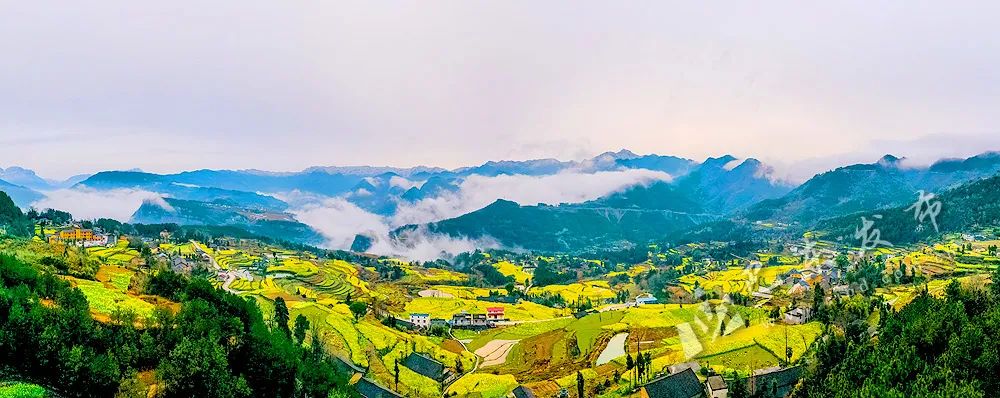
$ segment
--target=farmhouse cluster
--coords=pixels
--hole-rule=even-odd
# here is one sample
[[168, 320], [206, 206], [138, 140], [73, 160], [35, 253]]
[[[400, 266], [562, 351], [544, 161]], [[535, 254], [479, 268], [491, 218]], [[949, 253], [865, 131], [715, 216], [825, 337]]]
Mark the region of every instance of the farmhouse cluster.
[[430, 318], [430, 315], [425, 313], [410, 313], [408, 321], [409, 325], [404, 325], [416, 329], [420, 329], [429, 330], [430, 328], [438, 326], [471, 329], [482, 329], [495, 327], [503, 322], [509, 321], [505, 316], [505, 311], [503, 307], [488, 307], [485, 313], [470, 313], [464, 310], [458, 313], [454, 314], [450, 320], [439, 318]]
[[85, 247], [105, 246], [116, 241], [108, 235], [96, 231], [92, 229], [84, 228], [77, 224], [68, 224], [57, 227], [38, 227], [40, 233], [39, 236], [50, 244], [62, 243], [69, 244], [76, 244]]

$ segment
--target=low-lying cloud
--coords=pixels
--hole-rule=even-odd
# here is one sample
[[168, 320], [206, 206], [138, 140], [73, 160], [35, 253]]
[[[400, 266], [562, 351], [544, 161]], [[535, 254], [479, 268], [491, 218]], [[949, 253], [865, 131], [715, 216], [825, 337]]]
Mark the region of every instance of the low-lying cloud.
[[45, 197], [31, 204], [35, 209], [46, 209], [50, 208], [70, 212], [76, 219], [86, 219], [109, 218], [123, 222], [127, 222], [139, 207], [147, 201], [158, 204], [162, 207], [169, 210], [169, 206], [158, 193], [144, 190], [128, 189], [98, 190], [90, 188], [71, 188], [45, 192]]
[[539, 176], [515, 175], [504, 175], [493, 177], [474, 175], [467, 178], [459, 185], [458, 191], [400, 206], [392, 220], [393, 225], [421, 224], [459, 216], [483, 208], [498, 199], [510, 200], [523, 205], [578, 203], [596, 199], [631, 186], [659, 181], [669, 181], [672, 177], [667, 173], [642, 169], [615, 170], [590, 173], [570, 170], [551, 175]]
[[462, 237], [458, 238], [432, 233], [421, 227], [401, 232], [399, 236], [390, 238], [390, 232], [401, 226], [413, 224], [423, 224], [459, 216], [482, 208], [499, 199], [511, 200], [523, 205], [577, 203], [595, 199], [631, 186], [659, 181], [668, 181], [672, 178], [664, 172], [636, 169], [590, 173], [574, 170], [544, 176], [504, 175], [492, 177], [473, 175], [463, 180], [455, 192], [448, 192], [412, 203], [401, 201], [395, 215], [384, 217], [368, 212], [343, 198], [331, 198], [300, 206], [292, 211], [299, 221], [311, 226], [325, 236], [329, 248], [349, 249], [358, 233], [374, 238], [369, 253], [399, 256], [422, 261], [431, 260], [481, 248], [495, 248], [501, 245], [492, 238], [471, 239]]

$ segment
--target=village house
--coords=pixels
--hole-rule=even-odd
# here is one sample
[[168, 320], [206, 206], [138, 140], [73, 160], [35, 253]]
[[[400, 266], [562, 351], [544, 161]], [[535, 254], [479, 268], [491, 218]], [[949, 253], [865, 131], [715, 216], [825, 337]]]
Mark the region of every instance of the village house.
[[356, 389], [361, 396], [365, 398], [403, 398], [403, 396], [394, 392], [389, 389], [379, 385], [376, 383], [366, 378], [361, 378], [355, 385]]
[[423, 313], [410, 313], [409, 316], [409, 321], [413, 326], [415, 328], [422, 328], [426, 329], [430, 327], [430, 319], [429, 314]]
[[440, 318], [431, 318], [430, 323], [431, 327], [442, 327], [447, 328], [448, 326], [448, 322], [446, 319]]
[[702, 398], [706, 397], [706, 392], [704, 387], [693, 370], [687, 369], [680, 372], [657, 378], [644, 385], [640, 390], [640, 397], [645, 398]]
[[788, 291], [788, 295], [802, 295], [808, 292], [812, 288], [806, 281], [802, 279], [798, 279], [789, 286]]
[[[496, 322], [505, 320], [502, 307], [493, 307], [494, 311], [491, 319], [489, 313], [469, 313], [465, 311], [454, 314], [451, 321], [451, 326], [458, 328], [486, 328], [496, 326]], [[501, 309], [498, 311], [495, 309], [497, 308]]]
[[667, 369], [669, 374], [676, 374], [689, 369], [696, 373], [699, 373], [701, 369], [701, 365], [696, 361], [691, 361], [670, 365]]
[[656, 297], [647, 294], [647, 295], [640, 296], [635, 298], [636, 305], [640, 306], [650, 304], [654, 304], [658, 303]]
[[487, 320], [490, 322], [499, 322], [506, 321], [504, 307], [488, 307], [487, 310]]
[[796, 325], [806, 323], [810, 320], [811, 316], [811, 310], [807, 308], [794, 308], [786, 313], [784, 319], [785, 323]]
[[472, 315], [464, 311], [456, 314], [452, 315], [451, 325], [457, 328], [468, 327], [472, 327]]
[[767, 300], [773, 298], [773, 293], [772, 289], [768, 287], [760, 286], [757, 290], [751, 293], [751, 296], [755, 298]]
[[720, 375], [714, 375], [707, 378], [705, 385], [706, 385], [707, 393], [709, 398], [728, 398], [728, 387], [725, 381]]
[[105, 235], [97, 234], [91, 229], [85, 229], [74, 226], [60, 230], [54, 234], [48, 236], [48, 241], [50, 244], [59, 243], [80, 243], [89, 246], [106, 245], [109, 238]]
[[437, 381], [443, 381], [446, 375], [446, 369], [442, 363], [424, 354], [414, 352], [409, 355], [403, 360], [401, 364], [406, 367], [421, 375]]
[[521, 385], [514, 389], [510, 395], [514, 398], [537, 398], [533, 391], [526, 387]]
[[752, 395], [756, 395], [764, 393], [769, 393], [773, 389], [775, 394], [771, 396], [780, 397], [786, 397], [791, 391], [797, 383], [801, 375], [801, 367], [796, 366], [784, 369], [777, 367], [755, 370], [748, 380], [748, 389]]

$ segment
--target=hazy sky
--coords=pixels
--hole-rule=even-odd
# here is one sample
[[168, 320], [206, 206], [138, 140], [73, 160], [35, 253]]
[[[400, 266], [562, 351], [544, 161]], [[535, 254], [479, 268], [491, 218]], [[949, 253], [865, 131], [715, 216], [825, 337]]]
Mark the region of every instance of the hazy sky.
[[715, 2], [427, 1], [401, 2], [232, 1], [226, 2], [0, 1], [0, 167], [23, 165], [55, 178], [104, 169], [141, 168], [158, 172], [198, 168], [251, 168], [295, 171], [311, 165], [468, 165], [491, 159], [576, 158], [625, 147], [640, 153], [673, 154], [697, 159], [725, 153], [757, 157], [794, 174], [853, 161], [872, 161], [885, 152], [922, 159], [973, 154], [1000, 147], [1000, 2], [837, 2]]

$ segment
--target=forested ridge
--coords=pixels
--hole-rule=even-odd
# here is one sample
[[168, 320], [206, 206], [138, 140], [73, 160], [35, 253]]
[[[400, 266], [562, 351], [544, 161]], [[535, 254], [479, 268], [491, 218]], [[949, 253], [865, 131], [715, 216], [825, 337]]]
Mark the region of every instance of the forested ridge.
[[189, 279], [168, 271], [161, 271], [150, 278], [146, 291], [181, 303], [177, 313], [166, 307], [159, 307], [149, 319], [139, 320], [130, 312], [116, 312], [106, 324], [92, 319], [85, 295], [42, 265], [27, 263], [9, 255], [0, 254], [0, 363], [3, 373], [40, 383], [68, 397], [146, 397], [141, 374], [153, 370], [158, 392], [164, 397], [204, 396], [209, 397], [347, 397], [345, 374], [339, 371], [339, 363], [319, 345], [302, 345], [304, 329], [293, 335], [288, 327], [287, 315], [269, 326], [255, 302], [219, 290], [203, 279]]
[[[870, 337], [867, 330], [855, 328], [844, 333], [832, 328], [818, 343], [803, 379], [793, 397], [995, 397], [1000, 388], [1000, 286], [992, 284], [987, 288], [973, 285], [963, 286], [955, 280], [947, 287], [945, 297], [935, 297], [924, 292], [898, 312], [882, 307], [876, 334]], [[993, 281], [1000, 277], [1000, 271], [994, 270]]]

